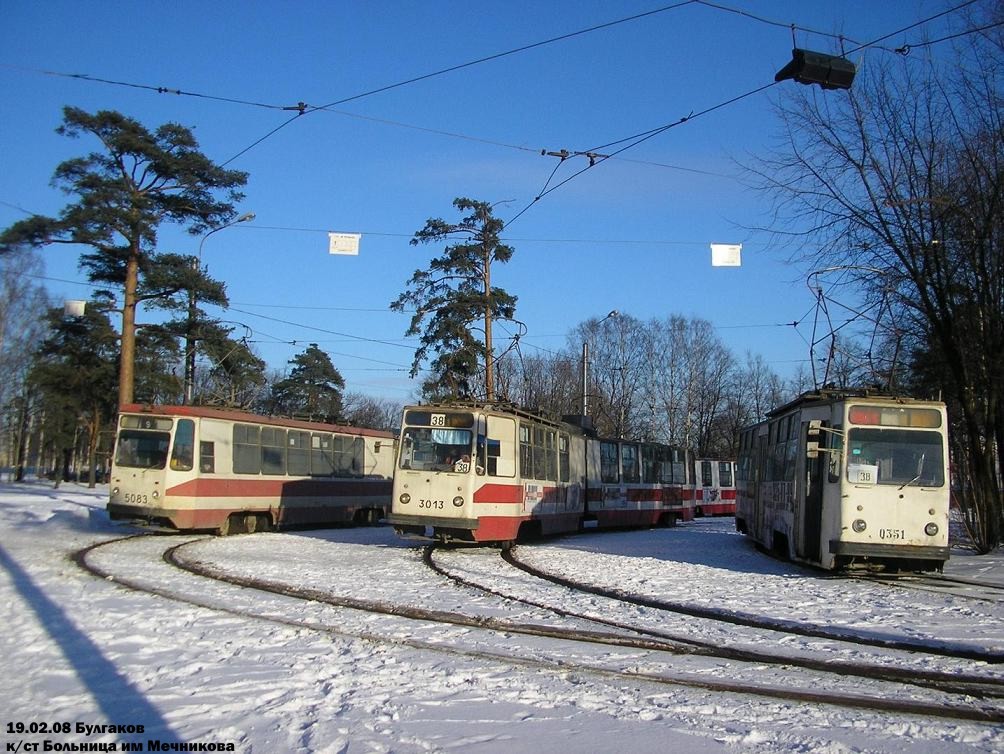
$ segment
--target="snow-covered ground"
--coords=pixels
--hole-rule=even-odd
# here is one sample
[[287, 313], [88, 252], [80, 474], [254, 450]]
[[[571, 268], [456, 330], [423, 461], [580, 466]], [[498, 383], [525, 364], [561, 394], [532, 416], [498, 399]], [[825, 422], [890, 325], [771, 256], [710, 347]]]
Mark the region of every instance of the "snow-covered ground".
[[[105, 744], [108, 750], [183, 750], [193, 744], [245, 752], [798, 752], [1004, 752], [1004, 727], [767, 698], [583, 670], [589, 666], [736, 683], [824, 689], [829, 684], [871, 696], [890, 688], [861, 678], [851, 688], [820, 674], [702, 657], [666, 655], [382, 615], [235, 587], [182, 572], [159, 559], [166, 544], [187, 542], [198, 537], [148, 538], [95, 550], [90, 562], [116, 576], [102, 581], [84, 572], [68, 557], [78, 549], [134, 531], [109, 522], [104, 511], [106, 488], [0, 484], [1, 742], [10, 751], [77, 750], [84, 744]], [[1004, 604], [839, 579], [769, 559], [732, 531], [731, 519], [709, 519], [670, 529], [585, 535], [516, 548], [520, 559], [570, 578], [696, 606], [711, 606], [851, 631], [1004, 653]], [[212, 538], [179, 549], [183, 561], [320, 590], [334, 595], [534, 624], [567, 625], [576, 621], [448, 582], [423, 566], [416, 543], [398, 539], [387, 526]], [[842, 661], [864, 661], [1004, 679], [1004, 667], [783, 635], [683, 617], [648, 608], [608, 605], [600, 598], [534, 584], [485, 550], [442, 553], [440, 565], [509, 594], [537, 599], [712, 643]], [[977, 557], [957, 550], [945, 572], [1004, 583], [1004, 556]], [[122, 581], [162, 592], [156, 595], [129, 588]]]

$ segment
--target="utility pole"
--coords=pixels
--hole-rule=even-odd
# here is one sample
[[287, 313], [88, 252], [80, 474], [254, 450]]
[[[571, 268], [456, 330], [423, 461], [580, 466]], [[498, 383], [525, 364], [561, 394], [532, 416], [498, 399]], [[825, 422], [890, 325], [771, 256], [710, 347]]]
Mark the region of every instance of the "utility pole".
[[484, 229], [488, 221], [487, 212], [482, 215], [482, 242], [483, 276], [485, 300], [485, 312], [484, 316], [486, 364], [486, 399], [489, 403], [494, 401], [494, 368], [492, 326], [491, 279], [491, 246], [488, 239], [484, 234]]
[[[583, 339], [582, 362], [582, 416], [588, 416], [588, 375], [589, 347], [588, 338]], [[597, 323], [597, 327], [610, 318], [619, 316], [619, 310], [612, 310], [603, 318]]]
[[[197, 343], [198, 339], [194, 332], [198, 318], [197, 295], [195, 288], [196, 281], [194, 281], [189, 289], [188, 302], [188, 315], [186, 333], [184, 391], [183, 404], [188, 405], [192, 404], [194, 390]], [[197, 274], [202, 272], [202, 252], [205, 241], [212, 234], [240, 223], [254, 220], [256, 216], [254, 212], [247, 212], [229, 223], [213, 228], [203, 235], [200, 241], [197, 258], [193, 259], [192, 265]]]

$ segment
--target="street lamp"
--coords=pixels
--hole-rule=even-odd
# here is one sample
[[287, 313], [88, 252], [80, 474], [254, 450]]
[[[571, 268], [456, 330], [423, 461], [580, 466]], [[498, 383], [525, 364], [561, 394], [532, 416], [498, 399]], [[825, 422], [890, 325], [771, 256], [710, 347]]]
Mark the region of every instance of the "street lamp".
[[[582, 416], [588, 416], [588, 371], [589, 349], [588, 339], [584, 338], [582, 356]], [[618, 310], [613, 310], [597, 323], [597, 327], [608, 319], [619, 316]]]
[[[197, 307], [197, 297], [195, 289], [195, 280], [189, 289], [188, 314], [185, 354], [184, 404], [191, 404], [194, 390], [195, 368], [197, 340], [193, 335], [198, 312]], [[210, 230], [202, 236], [198, 249], [198, 257], [193, 262], [193, 269], [200, 273], [202, 266], [202, 252], [204, 243], [209, 236], [217, 232], [241, 223], [254, 220], [256, 216], [253, 212], [248, 212], [227, 223], [216, 227]]]

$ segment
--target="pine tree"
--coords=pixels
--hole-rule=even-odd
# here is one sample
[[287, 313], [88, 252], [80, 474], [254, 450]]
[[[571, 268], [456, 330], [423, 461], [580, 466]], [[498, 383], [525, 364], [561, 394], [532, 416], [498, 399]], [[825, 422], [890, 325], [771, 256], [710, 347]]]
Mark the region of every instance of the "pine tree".
[[247, 173], [222, 169], [201, 153], [190, 129], [170, 122], [151, 132], [135, 120], [113, 111], [100, 111], [94, 114], [68, 106], [58, 133], [69, 137], [92, 136], [99, 140], [103, 149], [59, 164], [52, 182], [77, 201], [64, 207], [57, 219], [36, 215], [17, 222], [0, 234], [0, 254], [24, 247], [40, 247], [56, 243], [82, 244], [91, 248], [79, 262], [92, 281], [122, 286], [123, 297], [118, 398], [120, 404], [134, 401], [136, 346], [136, 313], [141, 275], [151, 272], [159, 227], [164, 221], [180, 224], [195, 236], [227, 223], [236, 213], [234, 204], [244, 197], [236, 190], [247, 182]]
[[331, 361], [330, 357], [315, 344], [310, 344], [308, 348], [287, 363], [294, 365], [288, 377], [273, 384], [271, 401], [274, 412], [318, 421], [337, 422], [342, 419], [342, 394], [345, 384], [342, 377]]

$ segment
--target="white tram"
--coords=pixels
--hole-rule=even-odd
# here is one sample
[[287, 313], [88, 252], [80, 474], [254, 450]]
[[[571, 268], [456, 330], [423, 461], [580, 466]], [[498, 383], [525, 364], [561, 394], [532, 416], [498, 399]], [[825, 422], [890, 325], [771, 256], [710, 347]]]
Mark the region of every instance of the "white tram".
[[511, 543], [519, 538], [576, 531], [587, 528], [669, 525], [693, 518], [693, 500], [687, 501], [688, 472], [693, 460], [685, 451], [660, 444], [598, 439], [579, 421], [556, 422], [507, 406], [453, 404], [407, 407], [404, 411], [391, 511], [388, 520], [400, 534], [430, 537], [443, 541]]
[[709, 459], [699, 459], [695, 461], [694, 490], [694, 502], [696, 516], [730, 516], [735, 514], [736, 507], [735, 462]]
[[215, 530], [222, 534], [249, 532], [291, 526], [378, 522], [389, 508], [395, 450], [395, 436], [388, 432], [261, 416], [235, 411], [189, 406], [145, 406], [133, 404], [120, 408], [107, 511], [112, 519], [137, 519], [181, 530]]
[[770, 413], [767, 420], [743, 430], [740, 441], [736, 527], [764, 547], [784, 557], [829, 569], [878, 568], [889, 570], [940, 570], [949, 557], [949, 481], [946, 413], [944, 403], [878, 395], [867, 390], [847, 391], [826, 390], [807, 393]]

